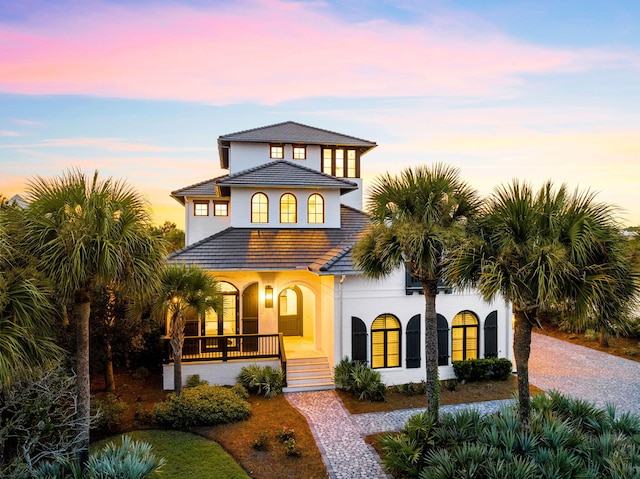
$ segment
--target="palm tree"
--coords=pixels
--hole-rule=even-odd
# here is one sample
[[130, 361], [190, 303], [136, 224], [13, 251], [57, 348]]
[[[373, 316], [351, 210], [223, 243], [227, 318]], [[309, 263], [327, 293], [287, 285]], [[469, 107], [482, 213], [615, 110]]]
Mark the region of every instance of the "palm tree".
[[150, 234], [150, 218], [145, 200], [134, 190], [123, 182], [110, 179], [99, 180], [97, 170], [92, 178], [77, 170], [70, 170], [58, 178], [48, 179], [37, 177], [28, 184], [28, 207], [25, 212], [27, 217], [25, 228], [26, 245], [40, 261], [41, 268], [48, 276], [60, 296], [72, 303], [71, 312], [76, 324], [78, 403], [82, 440], [78, 455], [79, 462], [84, 465], [88, 459], [90, 404], [89, 343], [89, 320], [94, 291], [106, 286], [116, 289], [125, 289], [131, 294], [151, 294], [165, 263], [165, 251], [162, 242]]
[[220, 313], [222, 309], [222, 299], [217, 282], [213, 275], [194, 265], [172, 264], [165, 269], [161, 279], [161, 289], [152, 306], [152, 316], [163, 322], [169, 319], [169, 330], [170, 342], [174, 358], [174, 390], [179, 395], [182, 390], [182, 372], [181, 365], [182, 351], [184, 343], [186, 322], [188, 317], [200, 317], [210, 310]]
[[595, 203], [595, 194], [576, 191], [570, 195], [565, 184], [556, 190], [549, 181], [535, 194], [529, 185], [516, 180], [506, 187], [498, 187], [486, 203], [480, 216], [473, 228], [477, 234], [476, 238], [457, 247], [449, 257], [445, 271], [447, 279], [451, 284], [478, 288], [487, 301], [499, 294], [512, 303], [514, 318], [514, 352], [518, 377], [519, 420], [526, 429], [529, 425], [530, 409], [528, 366], [530, 353], [532, 327], [539, 326], [544, 314], [551, 311], [559, 311], [571, 318], [582, 318], [590, 321], [613, 320], [637, 291], [637, 277], [622, 262], [622, 248], [616, 246], [621, 240], [616, 227], [613, 208], [607, 204]]
[[34, 278], [35, 273], [26, 260], [13, 245], [14, 239], [8, 233], [8, 229], [19, 229], [18, 225], [9, 226], [10, 218], [20, 213], [18, 210], [0, 209], [0, 388], [4, 390], [10, 388], [15, 381], [32, 375], [39, 367], [47, 365], [64, 352], [55, 345], [51, 337], [51, 327], [56, 314], [52, 303], [50, 290], [42, 279]]
[[377, 278], [383, 277], [404, 266], [414, 278], [421, 282], [425, 299], [425, 354], [428, 409], [432, 416], [437, 417], [439, 406], [438, 389], [437, 340], [437, 318], [435, 304], [438, 284], [441, 280], [444, 254], [465, 236], [466, 220], [475, 213], [479, 205], [478, 194], [459, 178], [459, 169], [436, 163], [431, 167], [407, 168], [397, 176], [386, 174], [374, 181], [368, 203], [370, 226], [353, 249], [354, 264], [367, 276]]

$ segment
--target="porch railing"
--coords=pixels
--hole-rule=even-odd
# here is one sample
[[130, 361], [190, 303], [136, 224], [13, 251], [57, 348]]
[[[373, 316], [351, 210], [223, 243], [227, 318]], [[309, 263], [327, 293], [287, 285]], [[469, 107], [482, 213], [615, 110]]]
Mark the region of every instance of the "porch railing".
[[[282, 334], [253, 334], [214, 336], [189, 336], [185, 338], [182, 353], [182, 362], [205, 361], [219, 361], [273, 358], [280, 359], [284, 371], [286, 371], [286, 358], [283, 345]], [[168, 339], [165, 339], [165, 363], [173, 362], [173, 352]]]

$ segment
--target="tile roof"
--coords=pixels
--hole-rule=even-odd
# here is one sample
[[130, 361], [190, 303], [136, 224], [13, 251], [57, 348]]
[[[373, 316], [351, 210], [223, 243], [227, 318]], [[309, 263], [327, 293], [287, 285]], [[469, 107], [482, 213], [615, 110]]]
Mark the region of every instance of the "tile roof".
[[184, 197], [191, 196], [198, 196], [202, 197], [213, 196], [213, 197], [222, 196], [216, 185], [218, 181], [227, 177], [229, 175], [225, 175], [219, 177], [199, 182], [195, 184], [172, 191], [170, 195], [175, 199], [184, 204]]
[[239, 172], [220, 179], [216, 184], [227, 186], [261, 186], [316, 187], [340, 189], [343, 193], [357, 189], [359, 185], [348, 180], [334, 177], [310, 168], [295, 164], [285, 160], [278, 160]]
[[367, 223], [367, 216], [361, 211], [342, 205], [341, 210], [342, 228], [314, 229], [273, 229], [229, 228], [173, 253], [169, 257], [169, 262], [178, 263], [196, 264], [208, 270], [219, 271], [309, 270], [322, 274], [339, 274], [356, 273], [352, 266], [347, 265], [347, 253], [363, 231]]
[[359, 138], [290, 121], [224, 135], [219, 137], [218, 141], [257, 142], [290, 143], [301, 143], [310, 144], [352, 146], [363, 147], [367, 150], [377, 146], [375, 142], [370, 141]]

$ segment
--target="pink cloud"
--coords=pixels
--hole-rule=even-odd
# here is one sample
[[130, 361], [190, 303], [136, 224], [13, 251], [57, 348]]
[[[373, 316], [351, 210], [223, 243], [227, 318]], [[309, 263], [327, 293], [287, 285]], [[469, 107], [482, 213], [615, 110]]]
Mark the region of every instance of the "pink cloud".
[[329, 14], [321, 4], [297, 3], [278, 0], [247, 0], [224, 7], [201, 9], [173, 4], [153, 8], [148, 6], [125, 7], [91, 2], [91, 9], [74, 11], [52, 18], [45, 11], [22, 26], [0, 25], [0, 42], [5, 47], [0, 55], [0, 90], [28, 94], [64, 93], [136, 98], [171, 99], [227, 103], [241, 101], [256, 101], [268, 103], [313, 96], [352, 96], [473, 95], [495, 93], [518, 83], [518, 75], [573, 70], [612, 59], [606, 52], [564, 50], [538, 47], [519, 43], [508, 37], [483, 29], [484, 34], [468, 35], [442, 21], [425, 25], [399, 25], [383, 19], [359, 23], [346, 22]]

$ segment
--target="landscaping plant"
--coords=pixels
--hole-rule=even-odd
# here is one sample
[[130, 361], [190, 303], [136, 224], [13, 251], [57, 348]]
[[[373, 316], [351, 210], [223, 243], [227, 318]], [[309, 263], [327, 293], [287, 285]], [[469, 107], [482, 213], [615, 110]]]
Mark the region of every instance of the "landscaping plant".
[[270, 366], [261, 366], [254, 364], [242, 368], [237, 378], [239, 384], [251, 392], [260, 395], [270, 398], [274, 397], [282, 391], [284, 380], [284, 372], [279, 368], [274, 368]]
[[379, 444], [383, 452], [383, 463], [388, 471], [400, 477], [426, 479], [485, 479], [582, 478], [586, 479], [609, 478], [640, 478], [640, 417], [629, 413], [617, 414], [614, 407], [599, 408], [586, 401], [570, 398], [553, 391], [548, 396], [538, 395], [533, 398], [530, 429], [523, 428], [519, 420], [517, 406], [504, 408], [500, 413], [484, 416], [473, 410], [464, 410], [455, 414], [443, 414], [437, 424], [425, 413], [416, 415], [408, 420], [401, 432], [381, 436]]
[[212, 386], [206, 385], [201, 385], [195, 387], [185, 388], [180, 395], [171, 393], [166, 400], [157, 404], [154, 409], [155, 420], [160, 425], [180, 429], [196, 426], [206, 426], [239, 421], [247, 419], [250, 414], [250, 405], [242, 395], [236, 390], [216, 385]]

